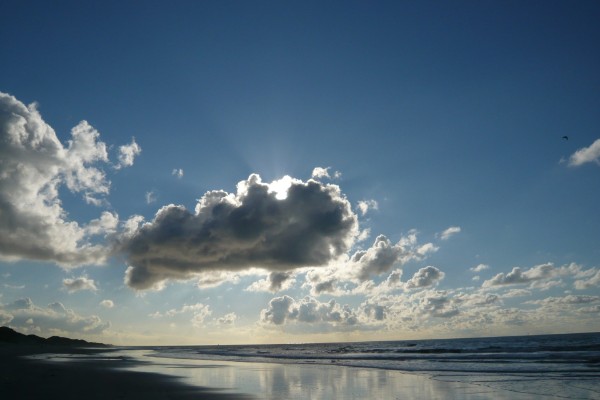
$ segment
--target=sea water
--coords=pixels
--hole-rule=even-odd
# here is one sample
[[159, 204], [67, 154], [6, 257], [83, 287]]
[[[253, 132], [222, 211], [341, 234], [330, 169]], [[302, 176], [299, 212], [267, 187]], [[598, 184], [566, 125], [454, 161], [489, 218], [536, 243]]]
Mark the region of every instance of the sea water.
[[[184, 360], [201, 360], [308, 365], [355, 367], [402, 372], [423, 375], [436, 382], [456, 382], [538, 398], [545, 396], [549, 398], [600, 399], [600, 333], [571, 334], [432, 340], [415, 340], [376, 342], [258, 345], [182, 346], [154, 347], [148, 356]], [[483, 398], [496, 398], [492, 395]]]

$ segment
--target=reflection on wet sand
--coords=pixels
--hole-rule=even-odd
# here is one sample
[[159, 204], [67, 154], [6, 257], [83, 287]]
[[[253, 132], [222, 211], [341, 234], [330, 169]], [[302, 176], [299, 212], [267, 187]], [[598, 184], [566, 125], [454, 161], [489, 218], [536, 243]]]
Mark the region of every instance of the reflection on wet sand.
[[346, 367], [334, 365], [260, 363], [198, 360], [146, 357], [149, 353], [133, 352], [129, 354], [153, 362], [138, 364], [133, 369], [179, 376], [187, 383], [199, 386], [218, 388], [227, 393], [244, 393], [253, 395], [261, 399], [292, 399], [296, 400], [313, 399], [425, 399], [514, 400], [539, 399], [538, 396], [458, 381], [436, 380], [428, 376], [391, 370]]

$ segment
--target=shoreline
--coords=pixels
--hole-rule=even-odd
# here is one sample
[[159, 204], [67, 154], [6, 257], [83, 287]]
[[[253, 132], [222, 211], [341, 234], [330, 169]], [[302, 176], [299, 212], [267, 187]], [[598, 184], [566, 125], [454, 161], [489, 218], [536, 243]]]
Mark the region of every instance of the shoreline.
[[[441, 376], [404, 371], [340, 365], [189, 359], [149, 356], [153, 350], [148, 348], [122, 347], [93, 349], [44, 346], [0, 346], [0, 395], [6, 397], [36, 399], [55, 395], [68, 400], [84, 398], [99, 399], [193, 399], [204, 400], [261, 399], [270, 400], [291, 399], [295, 400], [316, 399], [363, 399], [384, 400], [397, 398], [419, 400], [424, 398], [446, 400], [556, 400], [566, 398], [545, 385], [550, 383], [549, 378], [535, 379], [525, 376], [512, 376], [510, 380], [522, 380], [522, 387], [504, 387], [501, 382], [510, 376], [488, 375], [483, 379], [476, 373], [461, 377], [450, 374]], [[587, 395], [572, 397], [584, 399], [600, 399], [600, 393], [587, 391]], [[532, 384], [538, 390], [531, 390]]]
[[[119, 349], [102, 348], [97, 349], [43, 346], [0, 345], [0, 397], [7, 398], [40, 399], [56, 396], [66, 400], [93, 399], [136, 399], [153, 400], [165, 399], [228, 400], [249, 400], [255, 398], [247, 395], [234, 393], [221, 393], [218, 389], [187, 384], [177, 377], [165, 374], [129, 370], [137, 364], [137, 360], [128, 360], [128, 365], [123, 365], [123, 359], [113, 359], [102, 357], [102, 361], [84, 358], [95, 354], [118, 352]], [[82, 356], [82, 360], [73, 360], [66, 362], [45, 361], [40, 357], [47, 354], [61, 354]], [[27, 358], [36, 355], [41, 356], [37, 359]]]

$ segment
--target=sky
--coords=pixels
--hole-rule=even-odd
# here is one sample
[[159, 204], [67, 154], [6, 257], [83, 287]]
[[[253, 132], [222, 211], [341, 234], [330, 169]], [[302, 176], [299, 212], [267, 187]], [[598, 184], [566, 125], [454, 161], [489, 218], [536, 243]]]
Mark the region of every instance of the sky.
[[8, 1], [2, 5], [0, 26], [0, 324], [43, 336], [60, 335], [118, 344], [285, 343], [463, 337], [600, 331], [600, 51], [600, 3], [593, 1], [376, 1], [174, 1], [59, 1]]

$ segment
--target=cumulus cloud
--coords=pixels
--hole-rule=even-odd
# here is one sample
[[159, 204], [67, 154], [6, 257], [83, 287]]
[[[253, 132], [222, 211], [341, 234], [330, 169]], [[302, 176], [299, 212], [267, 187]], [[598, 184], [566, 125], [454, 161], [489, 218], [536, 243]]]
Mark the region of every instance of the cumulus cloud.
[[452, 299], [454, 303], [469, 306], [484, 306], [493, 304], [499, 302], [501, 298], [497, 294], [483, 293], [461, 293], [463, 292], [455, 294]]
[[370, 301], [365, 301], [360, 307], [363, 314], [366, 320], [382, 321], [387, 318], [387, 313], [388, 309], [386, 306], [377, 304]]
[[450, 238], [452, 236], [456, 234], [461, 232], [461, 228], [457, 226], [452, 226], [443, 231], [440, 235], [440, 237], [442, 240], [446, 240]]
[[293, 277], [294, 275], [289, 272], [283, 272], [275, 271], [277, 272], [272, 272], [264, 279], [255, 282], [250, 285], [246, 290], [256, 292], [276, 292], [288, 289], [294, 285], [296, 281]]
[[581, 148], [571, 155], [569, 159], [569, 166], [579, 166], [586, 163], [590, 162], [594, 162], [600, 165], [600, 139], [597, 139], [588, 147]]
[[345, 293], [344, 291], [339, 289], [337, 285], [340, 278], [340, 274], [339, 269], [335, 267], [329, 268], [311, 269], [306, 274], [306, 281], [303, 286], [304, 288], [309, 287], [311, 295], [316, 296], [325, 293], [333, 295], [341, 295]]
[[210, 271], [238, 271], [254, 267], [275, 271], [287, 271], [302, 267], [324, 265], [346, 253], [354, 242], [358, 233], [357, 217], [352, 211], [350, 204], [337, 186], [312, 180], [305, 182], [288, 177], [269, 183], [263, 183], [258, 175], [253, 174], [245, 181], [238, 182], [236, 194], [220, 190], [207, 192], [199, 201], [193, 213], [182, 206], [170, 205], [162, 207], [157, 213], [153, 221], [145, 223], [129, 237], [122, 238], [118, 247], [126, 256], [130, 265], [126, 274], [126, 284], [140, 290], [156, 287], [168, 279], [188, 279], [199, 273]]
[[372, 246], [366, 250], [356, 252], [351, 258], [350, 262], [352, 270], [356, 272], [357, 278], [362, 281], [366, 280], [372, 275], [378, 275], [387, 272], [396, 264], [401, 262], [401, 258], [407, 254], [405, 248], [400, 244], [392, 244], [390, 240], [383, 235], [379, 235], [375, 240]]
[[420, 288], [429, 287], [434, 285], [444, 278], [445, 274], [437, 268], [432, 266], [428, 266], [418, 270], [411, 279], [407, 281], [405, 287], [408, 289]]
[[368, 280], [361, 283], [354, 288], [341, 294], [365, 295], [371, 298], [375, 297], [397, 290], [405, 288], [405, 283], [401, 281], [403, 270], [401, 269], [393, 270], [386, 279], [377, 284], [372, 280]]
[[527, 301], [526, 303], [539, 305], [546, 306], [557, 306], [574, 305], [595, 303], [600, 302], [600, 296], [571, 295], [568, 295], [563, 297], [549, 297], [544, 299]]
[[357, 203], [357, 207], [360, 212], [362, 216], [366, 215], [368, 211], [372, 209], [377, 211], [379, 206], [377, 201], [372, 199], [370, 200], [364, 200], [360, 201]]
[[135, 157], [141, 153], [141, 147], [135, 142], [135, 138], [132, 138], [132, 142], [130, 144], [126, 145], [119, 146], [118, 153], [119, 151], [118, 158], [118, 164], [114, 167], [118, 169], [125, 167], [128, 167], [133, 165]]
[[600, 296], [576, 296], [571, 294], [566, 296], [560, 297], [548, 297], [544, 299], [536, 300], [531, 300], [524, 302], [527, 304], [534, 304], [540, 306], [544, 309], [549, 310], [562, 310], [575, 308], [582, 305], [586, 305], [598, 303], [600, 302]]
[[373, 275], [379, 275], [390, 271], [392, 267], [398, 265], [400, 266], [411, 260], [420, 260], [431, 253], [437, 251], [437, 247], [431, 243], [427, 243], [423, 245], [418, 245], [415, 232], [411, 232], [408, 236], [402, 237], [398, 243], [392, 244], [390, 240], [383, 235], [379, 235], [375, 240], [373, 245], [366, 250], [357, 251], [350, 259], [349, 266], [356, 278], [360, 281], [364, 281]]
[[302, 299], [297, 301], [288, 296], [283, 296], [272, 299], [269, 303], [268, 308], [261, 311], [261, 321], [268, 324], [281, 325], [287, 322], [307, 323], [312, 324], [323, 323], [335, 325], [354, 325], [358, 323], [358, 318], [355, 312], [346, 305], [343, 306], [333, 300], [325, 303], [319, 301], [311, 297], [307, 296]]
[[[359, 250], [346, 260], [326, 268], [314, 269], [309, 270], [306, 275], [306, 281], [303, 287], [311, 287], [311, 295], [316, 296], [325, 293], [336, 296], [347, 294], [379, 294], [402, 288], [403, 284], [399, 281], [402, 274], [400, 267], [410, 261], [419, 261], [424, 259], [431, 253], [439, 249], [431, 243], [422, 244], [418, 243], [415, 231], [411, 231], [408, 235], [402, 237], [395, 245], [385, 235], [379, 235], [375, 240], [372, 246], [365, 250]], [[387, 273], [395, 266], [396, 270], [384, 281], [377, 285], [369, 278]], [[357, 286], [352, 289], [340, 289], [342, 281]]]
[[200, 309], [195, 311], [191, 320], [192, 325], [195, 327], [199, 327], [203, 326], [205, 319], [211, 315], [212, 313], [208, 305]]
[[1, 309], [0, 310], [0, 325], [4, 326], [9, 324], [13, 319], [14, 317], [9, 313]]
[[102, 307], [110, 309], [110, 308], [114, 308], [114, 303], [113, 301], [109, 299], [105, 299], [100, 302], [100, 304]]
[[[109, 233], [100, 229], [90, 228], [70, 220], [59, 196], [59, 188], [64, 187], [74, 193], [80, 193], [86, 202], [97, 205], [103, 204], [103, 199], [109, 192], [110, 183], [102, 170], [96, 167], [100, 163], [108, 163], [107, 145], [99, 140], [99, 133], [84, 120], [71, 130], [71, 138], [65, 146], [59, 141], [54, 131], [42, 118], [35, 104], [26, 106], [14, 97], [0, 92], [0, 208], [0, 258], [7, 260], [29, 259], [55, 262], [65, 267], [104, 263], [108, 253], [107, 248], [94, 242], [93, 236]], [[106, 222], [109, 214], [116, 220], [116, 214], [107, 213], [103, 215]]]
[[434, 317], [445, 318], [450, 318], [458, 315], [460, 311], [454, 304], [453, 300], [444, 292], [432, 292], [421, 298], [419, 306], [421, 312]]
[[180, 169], [176, 168], [172, 170], [172, 175], [178, 178], [182, 178], [184, 174], [184, 173], [183, 169], [179, 168]]
[[499, 273], [492, 278], [483, 282], [482, 287], [489, 287], [522, 284], [530, 284], [530, 288], [546, 289], [563, 283], [559, 281], [545, 282], [557, 277], [566, 276], [579, 277], [584, 276], [590, 272], [584, 271], [578, 264], [572, 264], [560, 267], [556, 267], [551, 263], [548, 263], [535, 266], [524, 272], [520, 267], [514, 267], [510, 273]]
[[470, 268], [470, 271], [477, 273], [481, 272], [490, 268], [489, 265], [484, 264], [480, 264], [478, 265]]
[[333, 179], [339, 179], [341, 176], [341, 172], [337, 171], [336, 171], [332, 174], [329, 173], [330, 167], [325, 168], [321, 167], [315, 167], [312, 172], [312, 178], [316, 179], [320, 179], [324, 178], [329, 179], [335, 178]]
[[[574, 287], [579, 290], [584, 290], [589, 288], [596, 287], [600, 286], [600, 270], [592, 269], [589, 271], [593, 273], [588, 279], [579, 279], [574, 282]], [[582, 278], [586, 278], [586, 276], [582, 276]]]
[[85, 276], [82, 276], [77, 278], [68, 278], [63, 280], [63, 286], [67, 289], [69, 293], [71, 293], [84, 290], [97, 291], [96, 285], [93, 279], [90, 279]]
[[82, 316], [67, 308], [60, 302], [51, 303], [46, 307], [42, 307], [36, 306], [30, 298], [23, 298], [8, 304], [0, 306], [0, 319], [2, 314], [10, 320], [10, 324], [17, 329], [27, 332], [35, 331], [51, 335], [61, 334], [65, 335], [74, 334], [94, 334], [101, 333], [110, 327], [110, 323], [102, 321], [99, 317], [94, 315], [88, 316]]
[[237, 315], [233, 312], [231, 312], [217, 319], [217, 323], [220, 325], [234, 325], [237, 319], [238, 319]]

